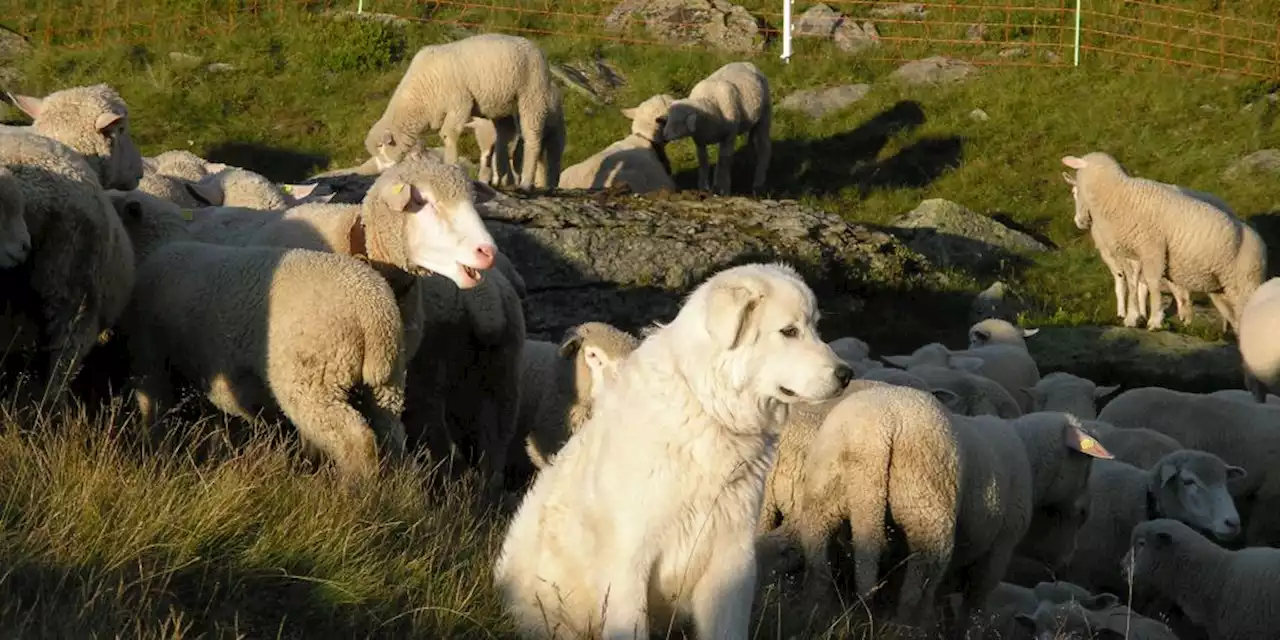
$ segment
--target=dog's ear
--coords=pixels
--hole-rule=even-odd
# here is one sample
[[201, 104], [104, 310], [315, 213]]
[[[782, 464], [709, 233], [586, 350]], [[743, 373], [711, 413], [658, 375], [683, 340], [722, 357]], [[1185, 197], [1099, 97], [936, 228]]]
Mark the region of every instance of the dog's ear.
[[742, 286], [725, 284], [712, 289], [708, 294], [707, 304], [706, 327], [713, 340], [728, 350], [736, 349], [753, 318], [753, 313], [759, 303], [760, 297], [758, 293]]

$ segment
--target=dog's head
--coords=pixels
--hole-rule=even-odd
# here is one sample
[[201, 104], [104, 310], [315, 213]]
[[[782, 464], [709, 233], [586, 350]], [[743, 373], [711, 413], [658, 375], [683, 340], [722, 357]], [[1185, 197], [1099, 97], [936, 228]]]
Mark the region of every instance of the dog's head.
[[854, 373], [819, 336], [816, 326], [819, 315], [813, 293], [796, 271], [786, 264], [745, 264], [720, 272], [703, 284], [686, 305], [703, 332], [708, 357], [702, 366], [711, 367], [735, 392], [786, 404], [828, 400], [840, 394]]

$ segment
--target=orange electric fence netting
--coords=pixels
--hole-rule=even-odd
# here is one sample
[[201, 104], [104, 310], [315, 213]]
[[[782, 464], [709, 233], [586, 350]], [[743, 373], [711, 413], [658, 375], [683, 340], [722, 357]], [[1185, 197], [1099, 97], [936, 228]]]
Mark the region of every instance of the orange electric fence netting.
[[[825, 7], [864, 33], [864, 42], [853, 55], [882, 60], [945, 54], [984, 64], [1070, 66], [1078, 53], [1081, 61], [1125, 59], [1154, 62], [1268, 78], [1280, 78], [1280, 6], [1270, 0], [1029, 0], [899, 3], [864, 0], [830, 0]], [[67, 0], [0, 0], [0, 24], [44, 46], [83, 48], [118, 42], [145, 43], [212, 36], [242, 29], [258, 29], [329, 12], [361, 12], [391, 15], [412, 23], [459, 26], [479, 30], [640, 44], [700, 46], [699, 35], [711, 16], [732, 7], [727, 0], [345, 0]], [[782, 51], [783, 0], [738, 0], [758, 26], [753, 40], [773, 54]], [[801, 26], [817, 3], [792, 4], [793, 44], [806, 47], [792, 55], [795, 60], [837, 49], [828, 34], [825, 42]], [[665, 28], [646, 28], [646, 19], [658, 14]]]

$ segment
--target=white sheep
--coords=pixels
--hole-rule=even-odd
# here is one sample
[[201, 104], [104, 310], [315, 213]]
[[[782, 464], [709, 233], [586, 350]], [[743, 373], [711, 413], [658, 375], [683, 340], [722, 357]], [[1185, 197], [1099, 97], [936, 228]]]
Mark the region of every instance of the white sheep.
[[968, 331], [969, 348], [974, 349], [997, 344], [1017, 346], [1024, 350], [1027, 350], [1025, 339], [1037, 334], [1039, 329], [1025, 329], [1000, 318], [988, 318], [977, 322], [970, 327]]
[[[526, 38], [489, 32], [445, 44], [425, 46], [416, 53], [405, 74], [393, 93], [381, 118], [372, 126], [365, 139], [366, 149], [381, 170], [393, 165], [417, 144], [424, 130], [438, 131], [444, 145], [445, 163], [458, 163], [457, 143], [463, 128], [473, 115], [494, 120], [518, 115], [525, 152], [520, 177], [520, 187], [525, 190], [532, 188], [538, 162], [543, 156], [543, 132], [555, 110], [556, 95], [546, 57], [536, 45]], [[548, 160], [547, 175], [555, 175], [558, 183], [559, 160], [556, 156], [554, 168]]]
[[[405, 435], [399, 417], [404, 405], [405, 364], [402, 326], [396, 299], [388, 283], [367, 265], [346, 255], [275, 247], [231, 247], [191, 242], [176, 205], [139, 192], [114, 192], [112, 197], [139, 252], [137, 287], [121, 324], [129, 350], [136, 399], [143, 424], [150, 425], [173, 404], [173, 375], [199, 388], [218, 409], [251, 421], [262, 412], [284, 414], [306, 442], [329, 457], [345, 479], [373, 476], [380, 455], [397, 456], [403, 452]], [[373, 195], [394, 210], [410, 210], [413, 191], [402, 182], [375, 184]], [[367, 416], [356, 409], [349, 399], [363, 390], [368, 401]]]
[[1035, 386], [1023, 390], [1032, 400], [1032, 412], [1043, 411], [1059, 411], [1071, 413], [1083, 420], [1094, 420], [1097, 416], [1097, 401], [1119, 389], [1119, 385], [1111, 386], [1099, 386], [1087, 379], [1064, 372], [1053, 372], [1044, 376]]
[[738, 136], [745, 133], [754, 158], [754, 175], [751, 187], [752, 194], [763, 188], [771, 156], [772, 105], [768, 78], [751, 62], [733, 62], [723, 66], [695, 85], [687, 98], [672, 101], [661, 137], [667, 144], [689, 136], [694, 141], [699, 162], [698, 188], [710, 191], [708, 145], [718, 145], [715, 180], [715, 192], [729, 194], [734, 150]]
[[1231, 489], [1245, 520], [1245, 543], [1250, 544], [1280, 544], [1280, 474], [1275, 470], [1280, 469], [1280, 408], [1268, 404], [1242, 403], [1229, 399], [1154, 387], [1127, 390], [1107, 404], [1099, 414], [1099, 420], [1123, 429], [1146, 428], [1168, 435], [1189, 449], [1197, 449], [1213, 453], [1229, 464], [1242, 467], [1248, 475], [1232, 483]]
[[206, 176], [214, 174], [228, 168], [226, 164], [210, 162], [187, 150], [169, 150], [152, 157], [143, 157], [144, 172], [169, 176], [196, 183]]
[[[997, 382], [970, 370], [953, 368], [931, 364], [918, 364], [905, 371], [923, 381], [929, 389], [944, 389], [955, 395], [945, 403], [954, 413], [967, 416], [989, 415], [1009, 419], [1019, 417], [1024, 413], [1007, 390]], [[889, 382], [893, 381], [877, 374], [878, 370], [872, 370], [862, 379], [877, 379]]]
[[[519, 135], [519, 117], [499, 118], [497, 122], [474, 116], [464, 127], [473, 131], [479, 151], [477, 180], [495, 186], [511, 186], [520, 178], [513, 169], [523, 156], [523, 140]], [[558, 171], [553, 176], [548, 174], [548, 166], [559, 167], [567, 140], [567, 133], [563, 114], [562, 95], [558, 87], [553, 85], [553, 110], [547, 119], [543, 134], [543, 155], [538, 159], [534, 186], [538, 188], [554, 187], [562, 178], [563, 173]]]
[[18, 178], [6, 167], [0, 165], [0, 269], [9, 269], [25, 261], [31, 250], [31, 236], [24, 217], [25, 201]]
[[1115, 257], [1136, 259], [1140, 270], [1139, 278], [1147, 283], [1150, 305], [1147, 328], [1153, 330], [1163, 327], [1164, 313], [1160, 298], [1161, 284], [1164, 278], [1192, 293], [1205, 291], [1231, 328], [1238, 331], [1240, 314], [1248, 297], [1262, 282], [1266, 269], [1266, 246], [1258, 233], [1242, 221], [1213, 205], [1151, 180], [1129, 176], [1109, 154], [1094, 151], [1082, 157], [1066, 156], [1062, 158], [1063, 165], [1076, 169], [1077, 198], [1087, 211], [1094, 227], [1098, 227], [1109, 252]]
[[1245, 386], [1257, 403], [1267, 402], [1268, 393], [1280, 393], [1280, 342], [1277, 338], [1277, 329], [1280, 325], [1280, 278], [1272, 278], [1253, 292], [1242, 310], [1238, 338], [1244, 372]]
[[[10, 274], [4, 288], [15, 299], [29, 299], [32, 305], [21, 310], [42, 331], [39, 347], [49, 355], [41, 374], [40, 397], [58, 399], [79, 370], [81, 360], [122, 314], [134, 283], [134, 251], [103, 187], [135, 188], [141, 175], [141, 156], [130, 138], [127, 106], [112, 89], [104, 85], [59, 90], [44, 98], [16, 97], [22, 108], [35, 118], [31, 131], [0, 133], [0, 164], [14, 177], [21, 190], [22, 214], [30, 244], [24, 270]], [[11, 239], [21, 240], [21, 233], [10, 224]], [[14, 336], [0, 336], [6, 344], [15, 345]]]
[[220, 171], [206, 175], [198, 181], [184, 184], [191, 193], [202, 202], [212, 206], [239, 207], [268, 211], [285, 209], [302, 203], [315, 192], [317, 184], [299, 185], [277, 185], [258, 173], [235, 167], [229, 167]]
[[639, 344], [638, 338], [611, 325], [601, 322], [590, 322], [571, 327], [560, 344], [534, 340], [527, 341], [522, 356], [522, 392], [517, 442], [521, 443], [533, 468], [544, 469], [568, 439], [590, 417], [594, 399], [614, 377], [619, 366]]
[[1242, 640], [1273, 637], [1280, 624], [1280, 563], [1280, 549], [1255, 547], [1234, 551], [1223, 549], [1181, 522], [1171, 519], [1157, 519], [1137, 525], [1131, 533], [1131, 550], [1122, 563], [1135, 589], [1167, 599], [1177, 606], [1191, 623], [1203, 628], [1211, 640]]
[[[1023, 414], [1032, 410], [1032, 399], [1024, 389], [1037, 385], [1041, 376], [1037, 365], [1024, 344], [1008, 341], [1018, 338], [1013, 334], [1018, 329], [1001, 320], [986, 320], [972, 326], [970, 340], [981, 340], [990, 344], [961, 350], [952, 350], [940, 343], [930, 343], [915, 350], [912, 354], [883, 356], [883, 362], [910, 370], [914, 365], [927, 364], [973, 372], [996, 382], [1006, 390]], [[980, 334], [986, 336], [985, 329], [977, 328], [1006, 325], [1014, 331], [1005, 333], [1006, 341], [995, 341], [974, 337]]]
[[633, 193], [643, 194], [664, 190], [674, 191], [677, 187], [670, 173], [670, 167], [665, 154], [665, 142], [662, 136], [669, 109], [675, 98], [665, 93], [648, 98], [635, 107], [622, 109], [622, 114], [632, 120], [630, 134], [582, 161], [565, 169], [561, 177], [559, 187], [566, 189], [600, 189], [624, 183]]
[[1185, 449], [1166, 455], [1147, 470], [1114, 460], [1099, 460], [1094, 463], [1089, 480], [1091, 503], [1089, 514], [1079, 532], [1079, 548], [1065, 567], [1056, 572], [1056, 576], [1083, 586], [1095, 592], [1128, 593], [1128, 586], [1122, 575], [1120, 562], [1129, 548], [1129, 534], [1139, 522], [1160, 518], [1176, 519], [1223, 540], [1233, 540], [1240, 532], [1240, 516], [1227, 489], [1227, 482], [1244, 477], [1245, 470], [1227, 464], [1211, 453]]
[[865, 342], [855, 337], [847, 336], [827, 342], [831, 349], [854, 370], [855, 376], [860, 377], [872, 370], [886, 368], [883, 363], [870, 357], [870, 346]]

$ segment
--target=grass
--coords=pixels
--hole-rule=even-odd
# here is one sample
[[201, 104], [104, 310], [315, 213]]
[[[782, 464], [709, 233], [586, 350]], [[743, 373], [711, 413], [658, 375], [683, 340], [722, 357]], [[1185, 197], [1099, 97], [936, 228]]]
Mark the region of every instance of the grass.
[[[427, 490], [421, 466], [394, 471], [373, 492], [343, 492], [325, 475], [297, 468], [289, 441], [267, 436], [236, 444], [223, 442], [219, 423], [200, 423], [161, 448], [137, 441], [127, 416], [35, 416], [11, 403], [0, 420], [0, 561], [0, 629], [20, 637], [507, 637], [488, 576], [502, 521], [478, 512], [466, 480], [443, 492]], [[1024, 266], [1007, 265], [993, 273], [959, 274], [956, 287], [973, 291], [1000, 277], [1031, 300], [1026, 323], [1064, 325], [1114, 323], [1110, 279], [1089, 242], [1071, 223], [1072, 204], [1058, 158], [1097, 149], [1111, 152], [1138, 174], [1218, 193], [1266, 232], [1280, 208], [1272, 179], [1224, 180], [1221, 170], [1247, 152], [1280, 145], [1274, 103], [1259, 99], [1275, 85], [1230, 74], [1133, 66], [1100, 51], [1143, 52], [1138, 37], [1164, 34], [1190, 48], [1195, 34], [1170, 28], [1147, 31], [1122, 17], [1149, 10], [1125, 6], [1086, 33], [1086, 63], [1079, 69], [989, 66], [965, 82], [945, 87], [905, 88], [886, 80], [894, 63], [839, 55], [827, 44], [798, 40], [792, 64], [780, 63], [775, 44], [753, 60], [770, 76], [776, 101], [802, 88], [861, 82], [874, 84], [867, 98], [820, 120], [778, 111], [770, 196], [796, 198], [854, 221], [882, 224], [931, 197], [948, 198], [981, 213], [1004, 215], [1057, 247]], [[262, 2], [261, 18], [220, 11], [226, 2], [163, 0], [106, 1], [94, 5], [50, 0], [39, 6], [0, 0], [0, 22], [57, 46], [39, 46], [24, 63], [25, 79], [11, 90], [38, 95], [69, 85], [108, 81], [130, 102], [135, 138], [146, 154], [179, 147], [291, 181], [332, 166], [349, 166], [364, 160], [363, 139], [417, 47], [457, 36], [457, 24], [482, 21], [497, 29], [562, 34], [537, 38], [554, 62], [574, 62], [600, 55], [628, 79], [604, 106], [566, 91], [567, 166], [626, 134], [627, 123], [617, 111], [658, 92], [684, 95], [698, 79], [737, 56], [714, 51], [603, 40], [584, 17], [609, 11], [598, 3], [538, 3], [541, 12], [516, 13], [514, 1], [491, 9], [369, 2], [367, 8], [423, 19], [404, 27], [320, 19], [302, 10], [321, 3]], [[1069, 56], [1066, 14], [1026, 11], [1017, 15], [954, 7], [953, 32], [980, 18], [1012, 26], [1009, 41]], [[772, 599], [761, 607], [756, 637], [858, 636], [853, 619], [807, 621]], [[691, 186], [696, 165], [690, 143], [668, 148], [681, 185]], [[883, 53], [908, 59], [936, 51], [918, 43], [895, 41]], [[222, 73], [168, 54], [175, 50], [234, 65]], [[867, 129], [866, 123], [905, 113], [908, 124], [889, 131]], [[885, 36], [923, 35], [924, 25], [883, 24]], [[1207, 338], [1220, 337], [1211, 311], [1189, 331]], [[96, 41], [106, 16], [136, 25], [106, 28], [102, 46], [73, 46]], [[1228, 3], [1239, 17], [1254, 3]], [[984, 122], [970, 118], [975, 107], [991, 116]], [[1184, 59], [1206, 61], [1192, 49]]]

